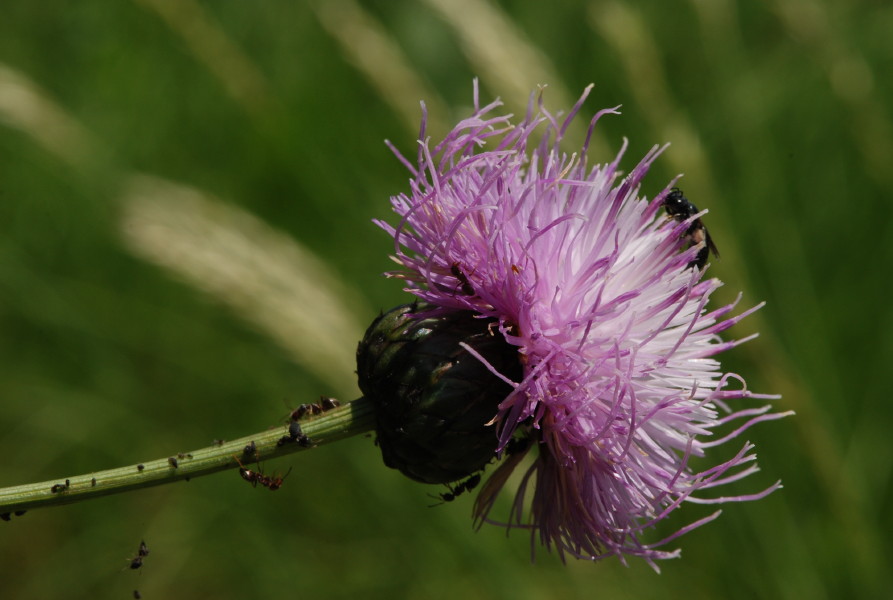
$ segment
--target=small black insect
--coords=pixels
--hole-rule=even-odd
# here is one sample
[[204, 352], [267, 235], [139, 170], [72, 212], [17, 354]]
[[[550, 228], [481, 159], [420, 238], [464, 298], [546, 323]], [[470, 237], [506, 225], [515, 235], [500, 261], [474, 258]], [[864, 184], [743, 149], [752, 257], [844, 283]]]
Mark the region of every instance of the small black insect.
[[303, 419], [306, 415], [317, 415], [322, 412], [322, 408], [317, 404], [301, 404], [290, 413], [290, 420], [295, 421]]
[[475, 488], [479, 483], [481, 479], [481, 473], [476, 473], [467, 479], [453, 486], [447, 485], [449, 492], [438, 494], [438, 496], [442, 502], [430, 506], [436, 506], [443, 503], [451, 502], [464, 492], [469, 492]]
[[95, 487], [97, 483], [97, 481], [95, 477], [94, 477], [92, 478], [91, 479], [91, 487]]
[[191, 453], [183, 453], [181, 452], [176, 455], [180, 459], [191, 458], [189, 459], [193, 458], [193, 457]]
[[248, 458], [253, 458], [257, 456], [257, 447], [255, 441], [252, 440], [250, 443], [243, 448], [243, 455]]
[[293, 421], [289, 424], [288, 435], [281, 437], [277, 442], [277, 446], [282, 446], [290, 442], [295, 442], [304, 447], [310, 447], [312, 444], [311, 440], [303, 433], [300, 425], [297, 421]]
[[226, 442], [222, 439], [214, 439], [212, 443], [217, 446], [221, 446]]
[[[699, 218], [695, 218], [691, 223], [684, 236], [689, 242], [689, 248], [703, 242], [703, 247], [699, 251], [695, 259], [688, 264], [689, 268], [695, 266], [699, 269], [703, 269], [711, 251], [718, 259], [719, 253], [707, 229]], [[673, 188], [664, 199], [663, 204], [665, 211], [678, 222], [683, 222], [700, 212], [696, 206], [687, 200], [680, 188]]]
[[140, 472], [142, 472], [144, 469], [145, 468], [143, 464], [138, 464], [137, 466], [137, 470]]
[[138, 550], [137, 556], [133, 558], [127, 560], [130, 560], [130, 569], [136, 570], [143, 566], [143, 559], [148, 556], [150, 552], [145, 542], [146, 541], [141, 541]]
[[264, 474], [258, 466], [258, 471], [253, 471], [245, 468], [241, 461], [235, 456], [233, 456], [234, 460], [238, 463], [240, 476], [245, 480], [252, 484], [253, 487], [256, 487], [258, 483], [272, 491], [278, 490], [281, 486], [284, 480], [291, 473], [291, 467], [285, 475], [281, 476], [277, 474], [271, 477]]
[[66, 479], [64, 484], [55, 484], [50, 488], [51, 493], [58, 493], [67, 490], [70, 486], [70, 480]]
[[522, 437], [514, 437], [510, 439], [505, 448], [504, 453], [505, 456], [510, 457], [526, 452], [530, 447], [533, 440], [528, 436], [524, 436]]
[[305, 443], [311, 440], [305, 435], [297, 421], [292, 421], [288, 428], [288, 437], [290, 437], [292, 441], [297, 442], [303, 446]]
[[178, 462], [176, 458], [174, 457], [169, 457], [167, 460], [170, 466], [175, 469], [179, 467]]
[[474, 296], [475, 292], [466, 275], [462, 271], [458, 262], [454, 262], [451, 266], [451, 273], [456, 277], [460, 284], [460, 288], [465, 295], [470, 296]]
[[272, 477], [265, 477], [265, 481], [260, 482], [264, 485], [271, 491], [275, 491], [279, 489], [284, 481], [291, 472], [291, 467], [284, 475], [280, 476], [276, 474]]
[[250, 470], [244, 467], [243, 463], [239, 459], [239, 458], [233, 455], [234, 460], [238, 463], [239, 467], [239, 473], [242, 478], [246, 481], [252, 484], [253, 487], [256, 487], [259, 479], [262, 475], [259, 470], [255, 471]]
[[340, 402], [334, 398], [324, 396], [320, 396], [319, 402], [312, 404], [301, 404], [290, 413], [290, 420], [295, 421], [302, 420], [306, 415], [315, 416], [332, 409], [340, 406]]
[[318, 404], [322, 409], [323, 411], [327, 411], [336, 408], [340, 406], [340, 402], [336, 399], [330, 397], [320, 396], [320, 401]]

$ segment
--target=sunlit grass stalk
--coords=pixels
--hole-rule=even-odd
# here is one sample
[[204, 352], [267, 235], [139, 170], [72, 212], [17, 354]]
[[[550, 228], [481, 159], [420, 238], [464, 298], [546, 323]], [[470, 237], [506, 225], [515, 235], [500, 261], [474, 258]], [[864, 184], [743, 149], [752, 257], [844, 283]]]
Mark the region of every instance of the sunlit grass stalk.
[[[279, 426], [217, 445], [188, 452], [174, 452], [166, 457], [118, 468], [59, 478], [0, 489], [0, 514], [7, 518], [16, 512], [38, 508], [68, 504], [108, 495], [186, 480], [240, 467], [237, 459], [248, 469], [256, 470], [255, 463], [304, 450], [370, 431], [374, 428], [374, 417], [371, 402], [362, 398], [300, 421], [302, 433], [309, 438], [309, 443], [303, 444], [289, 438], [289, 424]], [[246, 452], [246, 446], [253, 448]]]

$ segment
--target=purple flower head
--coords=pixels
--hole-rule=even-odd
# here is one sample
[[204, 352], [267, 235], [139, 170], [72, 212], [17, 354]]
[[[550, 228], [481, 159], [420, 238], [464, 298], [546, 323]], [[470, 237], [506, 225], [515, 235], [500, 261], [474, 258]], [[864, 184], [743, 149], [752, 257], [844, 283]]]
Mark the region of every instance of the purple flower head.
[[[535, 441], [539, 454], [522, 478], [508, 521], [500, 525], [529, 529], [548, 548], [580, 558], [641, 556], [654, 566], [654, 560], [678, 556], [678, 551], [658, 550], [663, 544], [718, 516], [717, 512], [655, 543], [644, 543], [641, 534], [685, 502], [713, 503], [760, 498], [781, 486], [777, 483], [751, 496], [710, 497], [710, 489], [755, 473], [753, 446], [747, 441], [731, 459], [696, 473], [689, 460], [735, 437], [756, 423], [785, 415], [768, 413], [770, 406], [731, 408], [730, 401], [774, 397], [750, 393], [739, 375], [723, 372], [714, 355], [747, 340], [722, 341], [718, 334], [760, 307], [729, 318], [735, 303], [708, 312], [707, 299], [722, 283], [691, 267], [703, 245], [690, 245], [685, 237], [691, 223], [662, 215], [661, 208], [672, 182], [650, 201], [640, 194], [640, 183], [663, 148], [654, 147], [625, 177], [617, 168], [627, 143], [610, 164], [589, 166], [585, 155], [595, 122], [618, 109], [605, 109], [593, 116], [583, 149], [570, 155], [559, 152], [559, 143], [592, 87], [588, 87], [568, 116], [561, 118], [543, 108], [541, 93], [532, 95], [525, 120], [513, 125], [510, 115], [494, 115], [500, 101], [480, 108], [476, 83], [473, 112], [436, 145], [425, 139], [424, 117], [415, 165], [398, 154], [411, 173], [411, 192], [391, 198], [398, 225], [375, 221], [395, 239], [395, 261], [405, 269], [388, 275], [405, 279], [408, 291], [437, 307], [436, 312], [467, 310], [497, 321], [491, 332], [517, 348], [524, 378], [516, 382], [497, 372], [512, 388], [491, 421], [505, 460], [483, 487], [475, 505], [477, 522], [495, 522], [488, 516], [496, 496], [527, 450], [520, 434]], [[720, 438], [714, 430], [733, 421], [738, 424]]]

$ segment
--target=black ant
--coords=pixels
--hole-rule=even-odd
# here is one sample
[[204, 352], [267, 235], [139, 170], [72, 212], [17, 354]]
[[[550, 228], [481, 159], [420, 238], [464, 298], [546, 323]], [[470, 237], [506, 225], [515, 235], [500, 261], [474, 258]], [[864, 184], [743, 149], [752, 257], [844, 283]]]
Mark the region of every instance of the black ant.
[[[703, 246], [698, 252], [696, 258], [686, 266], [690, 268], [696, 265], [698, 269], [703, 269], [711, 251], [718, 259], [719, 253], [706, 228], [700, 218], [696, 218], [690, 224], [683, 237], [689, 240], [689, 248], [703, 242]], [[678, 222], [683, 222], [700, 212], [695, 205], [688, 201], [679, 188], [672, 188], [663, 201], [665, 211]]]
[[465, 295], [470, 296], [474, 296], [475, 292], [466, 275], [461, 270], [458, 262], [454, 262], [451, 266], [451, 273], [456, 277], [460, 284], [460, 288]]
[[130, 559], [130, 569], [136, 570], [143, 566], [143, 559], [150, 553], [148, 548], [144, 541], [141, 541], [138, 551], [137, 557]]
[[437, 506], [444, 503], [451, 502], [464, 492], [469, 492], [475, 488], [480, 483], [481, 477], [481, 473], [476, 473], [464, 481], [454, 486], [446, 485], [449, 491], [449, 492], [438, 494], [438, 496], [430, 496], [434, 498], [439, 497], [441, 502], [430, 506]]
[[320, 414], [322, 411], [320, 407], [316, 404], [301, 404], [290, 413], [290, 420], [297, 421], [302, 419], [309, 414], [312, 416]]
[[259, 468], [255, 471], [245, 468], [241, 461], [235, 455], [233, 457], [239, 465], [239, 473], [242, 478], [252, 484], [253, 487], [256, 487], [258, 483], [272, 491], [278, 490], [281, 486], [284, 480], [290, 473], [292, 468], [283, 476], [274, 475], [272, 477], [264, 475]]
[[301, 404], [290, 413], [290, 421], [298, 421], [308, 415], [315, 416], [340, 406], [340, 402], [335, 398], [320, 396], [320, 401], [314, 404]]
[[242, 478], [252, 484], [253, 487], [256, 487], [258, 481], [259, 471], [252, 471], [244, 467], [243, 463], [239, 459], [239, 458], [233, 455], [234, 460], [239, 464], [239, 473]]
[[267, 477], [261, 483], [267, 487], [270, 491], [274, 491], [280, 488], [285, 479], [289, 475], [291, 471], [291, 466], [289, 470], [285, 475], [281, 476], [275, 475], [272, 477]]
[[528, 436], [523, 437], [514, 437], [509, 440], [505, 447], [503, 454], [508, 457], [514, 456], [520, 453], [526, 453], [532, 443], [532, 439]]
[[64, 484], [55, 484], [50, 488], [51, 493], [58, 493], [62, 492], [66, 490], [70, 487], [70, 480], [66, 479]]
[[331, 410], [340, 406], [342, 404], [337, 399], [330, 397], [320, 396], [319, 406], [321, 406], [322, 410], [325, 411]]
[[174, 457], [169, 457], [167, 460], [169, 465], [175, 469], [179, 467], [178, 462], [176, 458]]

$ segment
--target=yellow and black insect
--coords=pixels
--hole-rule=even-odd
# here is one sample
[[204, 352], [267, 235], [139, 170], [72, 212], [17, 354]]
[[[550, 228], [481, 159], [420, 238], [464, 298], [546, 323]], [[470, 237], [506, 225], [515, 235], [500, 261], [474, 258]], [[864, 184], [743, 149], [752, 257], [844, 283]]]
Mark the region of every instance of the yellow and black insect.
[[[718, 259], [719, 253], [707, 229], [699, 217], [690, 222], [690, 225], [683, 236], [689, 241], [689, 247], [703, 243], [703, 247], [699, 251], [695, 259], [689, 263], [688, 267], [697, 266], [698, 269], [703, 269], [711, 251]], [[700, 212], [696, 206], [687, 199], [679, 188], [673, 188], [663, 201], [664, 210], [678, 222], [683, 222]]]

